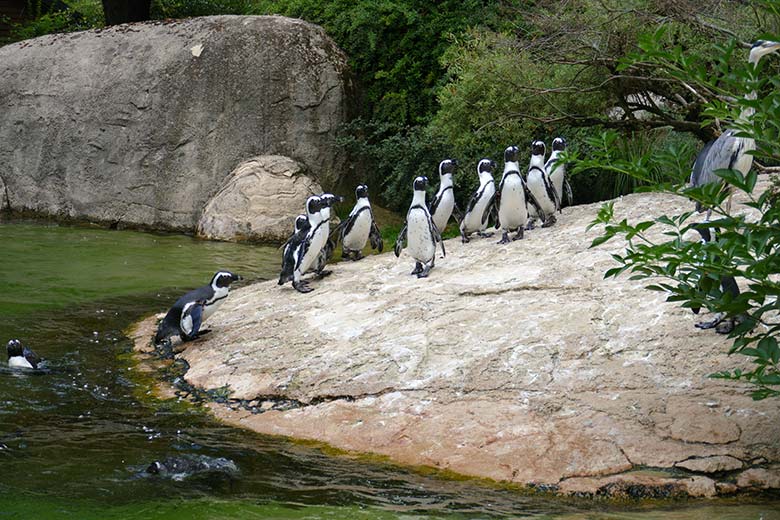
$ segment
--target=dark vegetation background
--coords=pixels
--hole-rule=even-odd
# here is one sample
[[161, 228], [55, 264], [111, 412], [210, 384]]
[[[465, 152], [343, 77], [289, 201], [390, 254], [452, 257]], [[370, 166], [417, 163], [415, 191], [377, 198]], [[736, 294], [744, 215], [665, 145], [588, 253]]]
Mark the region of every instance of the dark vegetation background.
[[[614, 129], [620, 137], [609, 144], [616, 159], [638, 162], [658, 150], [673, 150], [678, 167], [653, 170], [651, 179], [641, 179], [595, 168], [579, 172], [572, 181], [577, 203], [605, 200], [657, 181], [678, 181], [688, 173], [694, 156], [703, 143], [718, 134], [717, 123], [706, 122], [701, 110], [707, 100], [676, 82], [669, 82], [661, 71], [634, 61], [627, 67], [621, 65], [636, 51], [639, 38], [665, 24], [664, 44], [694, 54], [705, 54], [713, 42], [747, 42], [780, 30], [778, 0], [734, 1], [654, 0], [556, 0], [541, 2], [526, 0], [192, 0], [146, 0], [142, 18], [161, 19], [220, 14], [277, 14], [300, 18], [323, 26], [331, 37], [345, 50], [361, 89], [360, 116], [344, 128], [337, 143], [355, 157], [353, 178], [369, 183], [373, 197], [392, 210], [403, 211], [409, 200], [411, 179], [423, 173], [436, 180], [436, 166], [443, 157], [456, 157], [462, 166], [455, 180], [462, 204], [477, 180], [474, 171], [477, 160], [485, 155], [501, 162], [503, 149], [512, 143], [527, 148], [532, 140], [564, 136], [581, 156], [587, 156], [604, 129]], [[106, 13], [115, 22], [138, 19], [138, 13], [128, 13], [123, 0], [23, 0], [26, 21], [4, 19], [12, 28], [4, 43], [56, 32], [81, 30], [106, 25]], [[744, 60], [748, 51], [739, 47], [733, 59]], [[715, 69], [719, 64], [705, 61], [702, 67]], [[766, 69], [777, 73], [776, 59]]]

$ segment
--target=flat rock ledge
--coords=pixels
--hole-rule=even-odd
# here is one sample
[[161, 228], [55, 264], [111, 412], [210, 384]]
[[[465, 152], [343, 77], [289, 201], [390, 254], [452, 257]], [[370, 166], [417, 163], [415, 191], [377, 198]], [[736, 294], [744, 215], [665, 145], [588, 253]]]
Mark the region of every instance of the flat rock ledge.
[[[780, 488], [780, 408], [776, 400], [752, 401], [745, 385], [707, 378], [709, 374], [745, 363], [741, 356], [727, 357], [728, 338], [693, 327], [698, 318], [627, 278], [604, 281], [603, 274], [626, 244], [616, 241], [588, 249], [598, 230], [584, 231], [600, 206], [588, 205], [566, 208], [553, 228], [528, 232], [525, 239], [502, 247], [493, 239], [478, 239], [464, 245], [457, 240], [446, 241], [447, 255], [424, 281], [408, 275], [414, 264], [404, 253], [399, 260], [389, 253], [334, 265], [331, 277], [312, 283], [316, 290], [306, 296], [270, 281], [235, 290], [208, 325], [214, 332], [190, 345], [177, 356], [187, 362], [186, 382], [204, 390], [229, 389], [228, 402], [209, 404], [215, 415], [227, 423], [265, 433], [323, 442], [343, 450], [379, 454], [404, 465], [425, 466], [572, 495], [645, 497], [708, 496]], [[658, 193], [626, 196], [614, 202], [616, 215], [633, 221], [688, 210], [688, 202]], [[148, 318], [135, 333], [139, 350], [147, 349], [155, 318]]]

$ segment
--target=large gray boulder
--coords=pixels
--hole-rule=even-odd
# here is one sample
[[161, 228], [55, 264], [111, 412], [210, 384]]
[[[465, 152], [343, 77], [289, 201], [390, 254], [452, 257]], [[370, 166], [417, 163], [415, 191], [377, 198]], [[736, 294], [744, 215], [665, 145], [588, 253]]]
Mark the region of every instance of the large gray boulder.
[[116, 26], [103, 30], [48, 36], [0, 47], [0, 186], [6, 185], [11, 210], [161, 229], [194, 230], [203, 209], [235, 167], [247, 158], [277, 153], [297, 160], [325, 188], [336, 183], [344, 165], [332, 142], [337, 127], [348, 117], [350, 82], [346, 57], [319, 27], [299, 20], [273, 16], [215, 16], [168, 23], [157, 22]]

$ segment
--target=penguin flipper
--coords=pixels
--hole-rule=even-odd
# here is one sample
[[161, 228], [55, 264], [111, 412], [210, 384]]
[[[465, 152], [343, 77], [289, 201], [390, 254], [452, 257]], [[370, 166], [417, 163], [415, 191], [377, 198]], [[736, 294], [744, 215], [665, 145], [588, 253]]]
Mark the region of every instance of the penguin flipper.
[[405, 222], [404, 226], [397, 236], [396, 241], [394, 245], [394, 253], [396, 257], [399, 257], [401, 252], [403, 248], [403, 243], [406, 239], [407, 231], [407, 223]]
[[27, 347], [23, 347], [23, 357], [29, 362], [33, 369], [37, 369], [38, 365], [41, 361], [41, 358], [33, 351]]
[[547, 195], [554, 204], [555, 209], [560, 209], [560, 199], [557, 192], [555, 188], [552, 184], [549, 178], [546, 174], [543, 174], [542, 177], [545, 188]]
[[383, 250], [384, 246], [380, 231], [377, 225], [372, 212], [370, 212], [371, 220], [371, 227], [369, 235], [370, 242], [372, 249], [377, 250], [380, 254]]
[[198, 336], [202, 322], [202, 315], [203, 305], [197, 304], [193, 306], [190, 314], [192, 319], [192, 330], [190, 334], [191, 337], [194, 338]]
[[544, 214], [539, 203], [535, 197], [525, 183], [524, 186], [527, 204], [529, 201], [536, 211], [537, 215], [542, 218]]
[[567, 178], [564, 178], [564, 189], [566, 196], [567, 202], [567, 206], [569, 206], [573, 205], [573, 195], [571, 187], [569, 182]]

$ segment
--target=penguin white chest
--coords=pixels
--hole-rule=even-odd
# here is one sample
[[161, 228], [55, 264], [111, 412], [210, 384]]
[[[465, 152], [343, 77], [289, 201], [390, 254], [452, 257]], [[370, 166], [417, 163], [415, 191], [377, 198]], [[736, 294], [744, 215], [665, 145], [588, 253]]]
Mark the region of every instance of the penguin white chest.
[[502, 228], [508, 230], [513, 230], [525, 225], [528, 219], [523, 182], [518, 173], [507, 176], [504, 180], [499, 207], [499, 218]]
[[31, 369], [34, 367], [27, 360], [24, 356], [13, 356], [8, 359], [8, 366], [12, 368], [27, 368]]
[[434, 222], [437, 228], [440, 232], [443, 232], [454, 208], [455, 201], [452, 189], [448, 189], [442, 193], [440, 201], [435, 212], [432, 216]]
[[418, 208], [409, 211], [407, 218], [407, 251], [411, 257], [418, 261], [426, 263], [433, 259], [435, 252], [435, 242], [430, 230], [429, 215], [425, 209]]
[[565, 166], [559, 165], [554, 168], [550, 175], [550, 180], [560, 200], [562, 200], [563, 194], [563, 185], [565, 173]]
[[527, 181], [529, 190], [533, 195], [540, 206], [543, 212], [547, 215], [553, 214], [556, 210], [554, 200], [551, 200], [547, 192], [545, 184], [544, 173], [539, 169], [532, 169], [528, 174], [528, 181]]
[[485, 218], [483, 224], [483, 217], [487, 209], [488, 205], [495, 195], [495, 187], [492, 181], [487, 184], [483, 187], [481, 194], [474, 207], [464, 218], [464, 222], [467, 232], [482, 231], [487, 228], [487, 218]]
[[300, 273], [305, 274], [314, 264], [318, 257], [327, 240], [329, 232], [329, 224], [326, 222], [319, 225], [311, 236], [309, 247], [300, 265]]
[[344, 235], [343, 241], [343, 245], [346, 249], [353, 250], [362, 250], [367, 242], [369, 236], [371, 225], [371, 216], [369, 210], [361, 210], [358, 214], [352, 227], [347, 234]]

